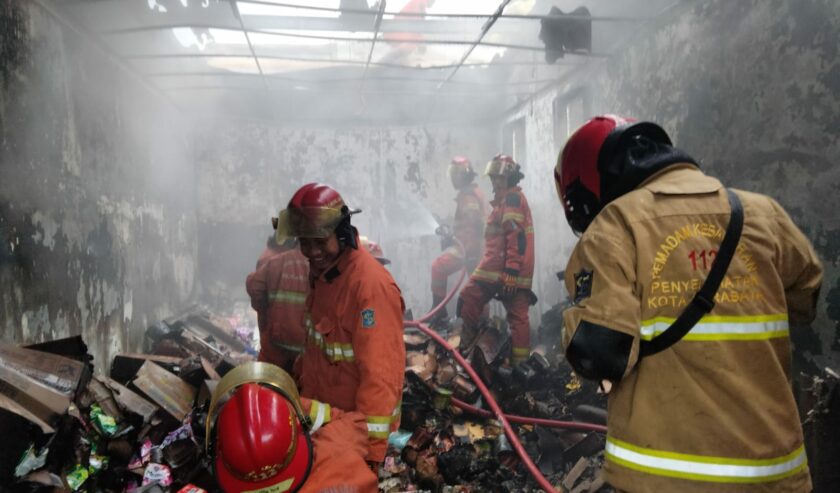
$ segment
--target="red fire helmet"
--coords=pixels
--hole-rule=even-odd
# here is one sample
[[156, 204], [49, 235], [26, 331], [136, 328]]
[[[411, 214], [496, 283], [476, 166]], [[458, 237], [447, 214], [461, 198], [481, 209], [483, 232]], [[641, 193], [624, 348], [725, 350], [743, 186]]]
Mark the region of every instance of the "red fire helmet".
[[[567, 141], [559, 156], [554, 172], [555, 184], [558, 196], [563, 205], [567, 221], [575, 232], [582, 233], [604, 205], [603, 189], [605, 177], [616, 150], [623, 139], [638, 135], [644, 135], [655, 141], [670, 145], [671, 141], [663, 129], [652, 122], [638, 122], [631, 118], [608, 114], [594, 117], [578, 129]], [[620, 177], [621, 171], [608, 175]]]
[[457, 189], [467, 185], [472, 182], [476, 175], [468, 158], [458, 155], [453, 158], [448, 168], [448, 175], [453, 186]]
[[349, 212], [340, 194], [330, 186], [319, 183], [310, 183], [301, 187], [293, 196], [286, 207], [275, 221], [278, 239], [292, 237], [315, 238], [324, 238], [330, 236], [342, 220]]
[[359, 239], [362, 247], [363, 247], [375, 258], [383, 265], [387, 265], [390, 264], [390, 260], [388, 258], [384, 257], [384, 253], [381, 247], [378, 243], [371, 240], [365, 236], [360, 236]]
[[313, 460], [312, 444], [303, 422], [297, 391], [291, 378], [278, 367], [265, 363], [248, 363], [231, 371], [219, 383], [211, 401], [208, 417], [208, 427], [212, 431], [206, 436], [215, 438], [215, 473], [219, 484], [226, 493], [237, 493], [257, 491], [296, 492], [307, 479]]

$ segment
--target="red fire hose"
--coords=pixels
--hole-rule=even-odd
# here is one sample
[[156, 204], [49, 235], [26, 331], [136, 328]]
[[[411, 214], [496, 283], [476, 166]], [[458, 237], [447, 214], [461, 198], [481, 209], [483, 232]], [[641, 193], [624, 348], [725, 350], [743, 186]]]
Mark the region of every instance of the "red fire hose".
[[[526, 424], [538, 425], [552, 428], [571, 429], [576, 429], [586, 431], [607, 432], [606, 426], [598, 424], [584, 422], [566, 421], [547, 419], [529, 417], [505, 414], [506, 418], [511, 422]], [[470, 413], [484, 417], [493, 418], [494, 416], [492, 412], [476, 407], [452, 397], [452, 403], [457, 407]]]
[[438, 343], [448, 350], [469, 375], [490, 407], [495, 418], [501, 423], [510, 443], [532, 476], [543, 490], [549, 493], [559, 493], [542, 474], [526, 452], [502, 411], [484, 384], [474, 370], [460, 353], [449, 345], [443, 338], [424, 324], [416, 321], [406, 321], [405, 326], [415, 327], [422, 331]]
[[[473, 381], [493, 412], [472, 406], [457, 399], [453, 399], [453, 404], [464, 410], [481, 416], [495, 418], [500, 422], [512, 446], [532, 476], [542, 489], [548, 493], [559, 493], [542, 474], [527, 453], [510, 425], [509, 421], [526, 424], [532, 424], [555, 428], [575, 429], [591, 431], [606, 432], [606, 426], [590, 423], [562, 421], [509, 415], [504, 414], [496, 401], [475, 371], [462, 355], [444, 339], [424, 323], [436, 315], [452, 298], [458, 290], [466, 275], [466, 269], [461, 269], [459, 280], [454, 285], [442, 302], [418, 320], [405, 321], [405, 326], [419, 329], [447, 350], [465, 370]], [[456, 244], [463, 250], [463, 245], [455, 238]]]

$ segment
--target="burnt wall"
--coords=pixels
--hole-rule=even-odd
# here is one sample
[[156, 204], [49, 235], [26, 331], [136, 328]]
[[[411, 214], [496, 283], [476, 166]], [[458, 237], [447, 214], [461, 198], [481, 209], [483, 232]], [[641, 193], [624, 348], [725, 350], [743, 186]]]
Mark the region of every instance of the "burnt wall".
[[102, 49], [55, 18], [33, 2], [2, 0], [0, 4], [0, 233], [0, 333], [4, 342], [29, 343], [81, 334], [90, 347], [98, 370], [106, 371], [114, 352], [139, 350], [146, 325], [187, 304], [194, 289], [196, 249], [195, 197], [191, 153], [184, 126], [173, 107], [113, 62]]
[[[451, 223], [455, 194], [445, 173], [450, 160], [456, 153], [469, 156], [480, 170], [496, 150], [495, 133], [489, 128], [397, 127], [297, 128], [237, 122], [218, 122], [199, 132], [195, 141], [200, 218], [199, 267], [203, 299], [223, 305], [233, 299], [247, 299], [243, 281], [251, 270], [271, 230], [270, 221], [301, 185], [315, 180], [330, 184], [340, 192], [349, 206], [364, 210], [352, 220], [363, 235], [381, 243], [385, 253], [393, 262], [389, 268], [402, 289], [407, 307], [424, 313], [431, 303], [430, 282], [430, 264], [440, 251], [438, 239], [434, 236], [435, 216]], [[228, 259], [224, 264], [217, 263], [219, 258]]]

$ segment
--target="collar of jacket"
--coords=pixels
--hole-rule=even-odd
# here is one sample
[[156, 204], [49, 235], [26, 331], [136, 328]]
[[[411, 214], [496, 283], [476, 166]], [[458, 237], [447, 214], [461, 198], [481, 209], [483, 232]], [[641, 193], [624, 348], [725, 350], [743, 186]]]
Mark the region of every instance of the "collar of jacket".
[[691, 163], [675, 163], [648, 177], [639, 187], [655, 193], [683, 195], [684, 194], [711, 193], [720, 190], [723, 186], [718, 179], [704, 174], [701, 170]]
[[478, 186], [476, 183], [473, 182], [458, 189], [458, 192], [455, 199], [456, 203], [462, 196], [467, 195], [476, 195], [475, 191]]
[[517, 186], [513, 186], [508, 188], [501, 192], [495, 195], [493, 200], [491, 202], [492, 206], [497, 206], [501, 204], [505, 197], [511, 192], [521, 192], [521, 187]]
[[319, 275], [314, 277], [312, 285], [315, 280], [322, 282], [330, 283], [346, 271], [349, 264], [355, 260], [356, 256], [360, 253], [360, 249], [355, 249], [351, 247], [346, 247], [339, 255], [332, 265], [327, 268]]

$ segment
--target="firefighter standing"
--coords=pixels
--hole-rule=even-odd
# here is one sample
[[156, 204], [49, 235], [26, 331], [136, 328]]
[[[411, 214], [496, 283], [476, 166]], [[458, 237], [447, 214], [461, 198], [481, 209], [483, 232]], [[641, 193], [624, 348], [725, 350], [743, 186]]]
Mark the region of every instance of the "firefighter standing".
[[283, 245], [283, 249], [261, 258], [257, 270], [249, 275], [246, 280], [246, 288], [251, 300], [251, 306], [257, 312], [261, 347], [258, 360], [274, 364], [290, 372], [296, 358], [303, 350], [306, 334], [303, 319], [306, 297], [309, 290], [309, 268], [307, 260], [301, 253], [294, 238], [283, 238], [278, 235], [278, 240], [274, 243]]
[[468, 352], [476, 338], [478, 325], [485, 305], [495, 296], [499, 298], [505, 307], [508, 323], [512, 336], [512, 348], [511, 363], [516, 364], [529, 358], [530, 344], [529, 306], [537, 300], [531, 290], [534, 262], [534, 232], [530, 209], [518, 182], [524, 177], [518, 164], [509, 156], [499, 154], [487, 164], [486, 174], [491, 178], [494, 193], [493, 208], [486, 224], [483, 257], [460, 294], [458, 305], [458, 315], [463, 319], [464, 327], [461, 340], [461, 351]]
[[255, 270], [257, 270], [267, 261], [275, 256], [296, 246], [296, 244], [287, 245], [281, 240], [278, 244], [278, 239], [276, 238], [276, 234], [273, 234], [267, 238], [265, 249], [261, 253], [257, 261]]
[[358, 232], [350, 223], [351, 212], [335, 189], [322, 184], [311, 183], [300, 187], [280, 216], [278, 230], [299, 239], [302, 253], [309, 259], [311, 290], [306, 302], [307, 339], [304, 353], [300, 360], [300, 395], [317, 401], [314, 405], [323, 413], [330, 413], [333, 408], [365, 414], [369, 440], [367, 460], [373, 463], [384, 461], [388, 435], [398, 427], [405, 362], [405, 349], [403, 339], [403, 303], [400, 290], [389, 273], [367, 250], [358, 248]]
[[[453, 186], [458, 192], [455, 199], [456, 205], [452, 234], [463, 246], [463, 250], [457, 247], [450, 237], [444, 237], [444, 252], [433, 261], [431, 272], [431, 287], [433, 299], [432, 308], [436, 307], [446, 298], [448, 277], [464, 268], [471, 274], [482, 255], [484, 224], [486, 215], [484, 195], [474, 180], [476, 175], [468, 158], [457, 156], [452, 159], [447, 172]], [[445, 306], [438, 313], [432, 323], [445, 321], [449, 318]]]
[[356, 412], [335, 412], [328, 416], [318, 416], [309, 400], [301, 399], [291, 377], [279, 368], [270, 364], [251, 362], [233, 369], [218, 383], [212, 397], [207, 419], [206, 450], [213, 459], [215, 477], [225, 493], [265, 492], [330, 493], [372, 493], [377, 491], [377, 476], [366, 464], [367, 438], [364, 416]]
[[359, 237], [360, 246], [369, 252], [380, 264], [384, 265], [388, 265], [391, 263], [390, 259], [386, 258], [383, 251], [382, 247], [378, 243], [373, 241], [364, 236]]
[[[619, 490], [635, 492], [803, 492], [812, 490], [800, 422], [791, 389], [789, 325], [805, 325], [813, 319], [823, 270], [810, 243], [777, 202], [766, 196], [740, 191], [729, 193], [717, 179], [704, 175], [691, 157], [673, 147], [667, 134], [657, 125], [608, 115], [591, 119], [568, 140], [555, 168], [556, 186], [570, 226], [582, 235], [567, 266], [565, 282], [575, 304], [564, 313], [566, 332], [564, 340], [568, 362], [584, 377], [614, 382], [610, 393], [605, 472], [608, 481]], [[722, 241], [735, 218], [743, 218], [742, 230], [727, 271], [712, 299], [699, 295], [718, 254], [724, 252]], [[685, 310], [697, 310], [699, 323], [684, 325], [691, 330], [672, 346], [660, 345], [662, 333], [670, 333]], [[659, 345], [660, 353], [646, 350]]]

